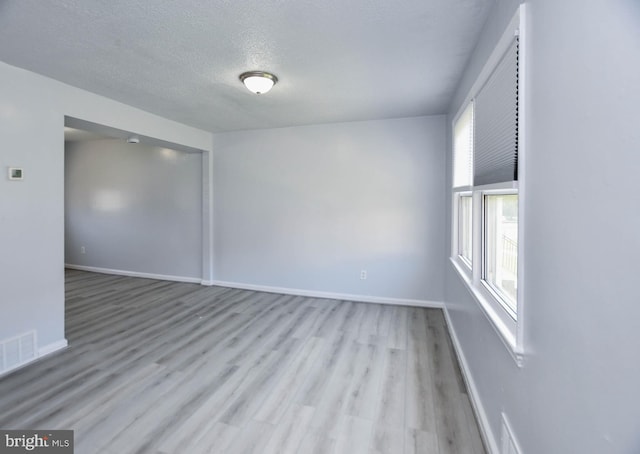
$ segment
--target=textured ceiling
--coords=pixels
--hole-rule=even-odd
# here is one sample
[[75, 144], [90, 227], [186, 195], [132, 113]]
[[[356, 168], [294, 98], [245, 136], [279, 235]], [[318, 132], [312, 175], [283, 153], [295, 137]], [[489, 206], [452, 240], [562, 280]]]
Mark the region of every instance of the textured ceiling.
[[[285, 0], [0, 0], [0, 60], [192, 126], [214, 132], [344, 121], [366, 120], [445, 113], [463, 70], [494, 0]], [[267, 70], [277, 75], [280, 81], [269, 94], [257, 96], [248, 92], [237, 79], [246, 70]]]

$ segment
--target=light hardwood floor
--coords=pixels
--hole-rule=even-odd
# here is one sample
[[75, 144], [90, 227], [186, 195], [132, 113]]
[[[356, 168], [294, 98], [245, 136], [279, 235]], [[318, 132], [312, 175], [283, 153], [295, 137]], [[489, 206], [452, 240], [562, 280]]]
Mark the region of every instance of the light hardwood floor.
[[178, 453], [271, 454], [301, 453], [352, 454], [485, 453], [440, 310], [380, 305], [282, 295], [82, 272], [66, 271], [66, 334], [70, 347], [0, 379], [0, 428], [75, 429], [76, 454]]

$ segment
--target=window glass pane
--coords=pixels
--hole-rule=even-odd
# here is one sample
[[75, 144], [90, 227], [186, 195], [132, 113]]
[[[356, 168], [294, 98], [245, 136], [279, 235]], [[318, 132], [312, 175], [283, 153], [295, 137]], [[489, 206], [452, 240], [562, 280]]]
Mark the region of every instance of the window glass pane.
[[517, 309], [517, 269], [518, 223], [518, 194], [509, 194], [507, 195], [485, 195], [484, 199], [485, 205], [484, 237], [485, 243], [485, 264], [484, 279], [495, 292], [499, 295], [515, 319]]
[[469, 263], [470, 267], [472, 262], [472, 196], [460, 196], [459, 201], [459, 255]]

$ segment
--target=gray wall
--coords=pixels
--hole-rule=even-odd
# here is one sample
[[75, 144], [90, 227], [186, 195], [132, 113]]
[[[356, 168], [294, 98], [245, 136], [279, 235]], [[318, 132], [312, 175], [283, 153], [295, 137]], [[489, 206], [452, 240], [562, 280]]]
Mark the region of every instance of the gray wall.
[[[216, 280], [305, 290], [406, 299], [443, 301], [444, 205], [445, 117], [420, 117], [403, 119], [321, 125], [218, 134], [214, 135], [215, 252]], [[360, 280], [360, 270], [368, 270], [368, 280]]]
[[[595, 1], [562, 0], [538, 0], [529, 3], [529, 94], [527, 98], [528, 157], [526, 174], [525, 303], [524, 327], [528, 354], [523, 368], [518, 368], [451, 266], [446, 267], [446, 305], [493, 436], [500, 436], [500, 411], [506, 411], [524, 453], [640, 453], [640, 360], [640, 304], [636, 285], [640, 247], [640, 200], [636, 186], [640, 164], [639, 90], [640, 64], [640, 4], [632, 0]], [[465, 77], [451, 112], [455, 112], [518, 2], [499, 1]], [[447, 175], [452, 171], [449, 157]]]
[[[121, 140], [90, 140], [77, 142], [67, 142], [65, 146], [65, 260], [67, 264], [95, 267], [105, 269], [201, 279], [202, 273], [202, 153], [189, 153], [139, 144], [129, 144]], [[85, 253], [80, 252], [84, 245]]]
[[[211, 134], [180, 124], [0, 62], [0, 171], [0, 289], [0, 340], [15, 336], [30, 330], [37, 330], [39, 347], [46, 351], [64, 346], [64, 229], [64, 119], [66, 115], [123, 130], [203, 150], [211, 150]], [[19, 182], [9, 181], [6, 176], [7, 166], [24, 167], [25, 179]]]

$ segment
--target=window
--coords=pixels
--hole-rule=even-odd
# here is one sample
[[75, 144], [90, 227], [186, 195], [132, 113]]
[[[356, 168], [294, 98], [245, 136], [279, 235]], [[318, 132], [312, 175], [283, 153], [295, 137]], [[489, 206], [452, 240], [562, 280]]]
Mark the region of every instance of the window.
[[453, 159], [452, 191], [453, 195], [452, 244], [451, 261], [520, 365], [522, 357], [522, 292], [521, 235], [522, 203], [523, 124], [522, 119], [523, 105], [521, 94], [524, 87], [522, 76], [522, 25], [525, 6], [521, 5], [515, 17], [501, 39], [452, 125]]
[[459, 245], [459, 255], [466, 263], [471, 268], [473, 258], [472, 249], [472, 196], [469, 194], [464, 194], [459, 197]]
[[484, 242], [486, 251], [485, 258], [483, 279], [496, 294], [498, 299], [510, 313], [512, 317], [517, 318], [517, 283], [518, 231], [518, 194], [505, 194], [503, 195], [484, 195], [484, 202], [485, 211], [484, 216]]
[[472, 230], [472, 196], [468, 189], [472, 186], [473, 170], [473, 103], [469, 103], [456, 122], [454, 128], [454, 161], [453, 186], [457, 196], [457, 204], [456, 233], [457, 241], [454, 247], [454, 254], [460, 257], [465, 265], [471, 269], [472, 265], [472, 247], [473, 243]]

